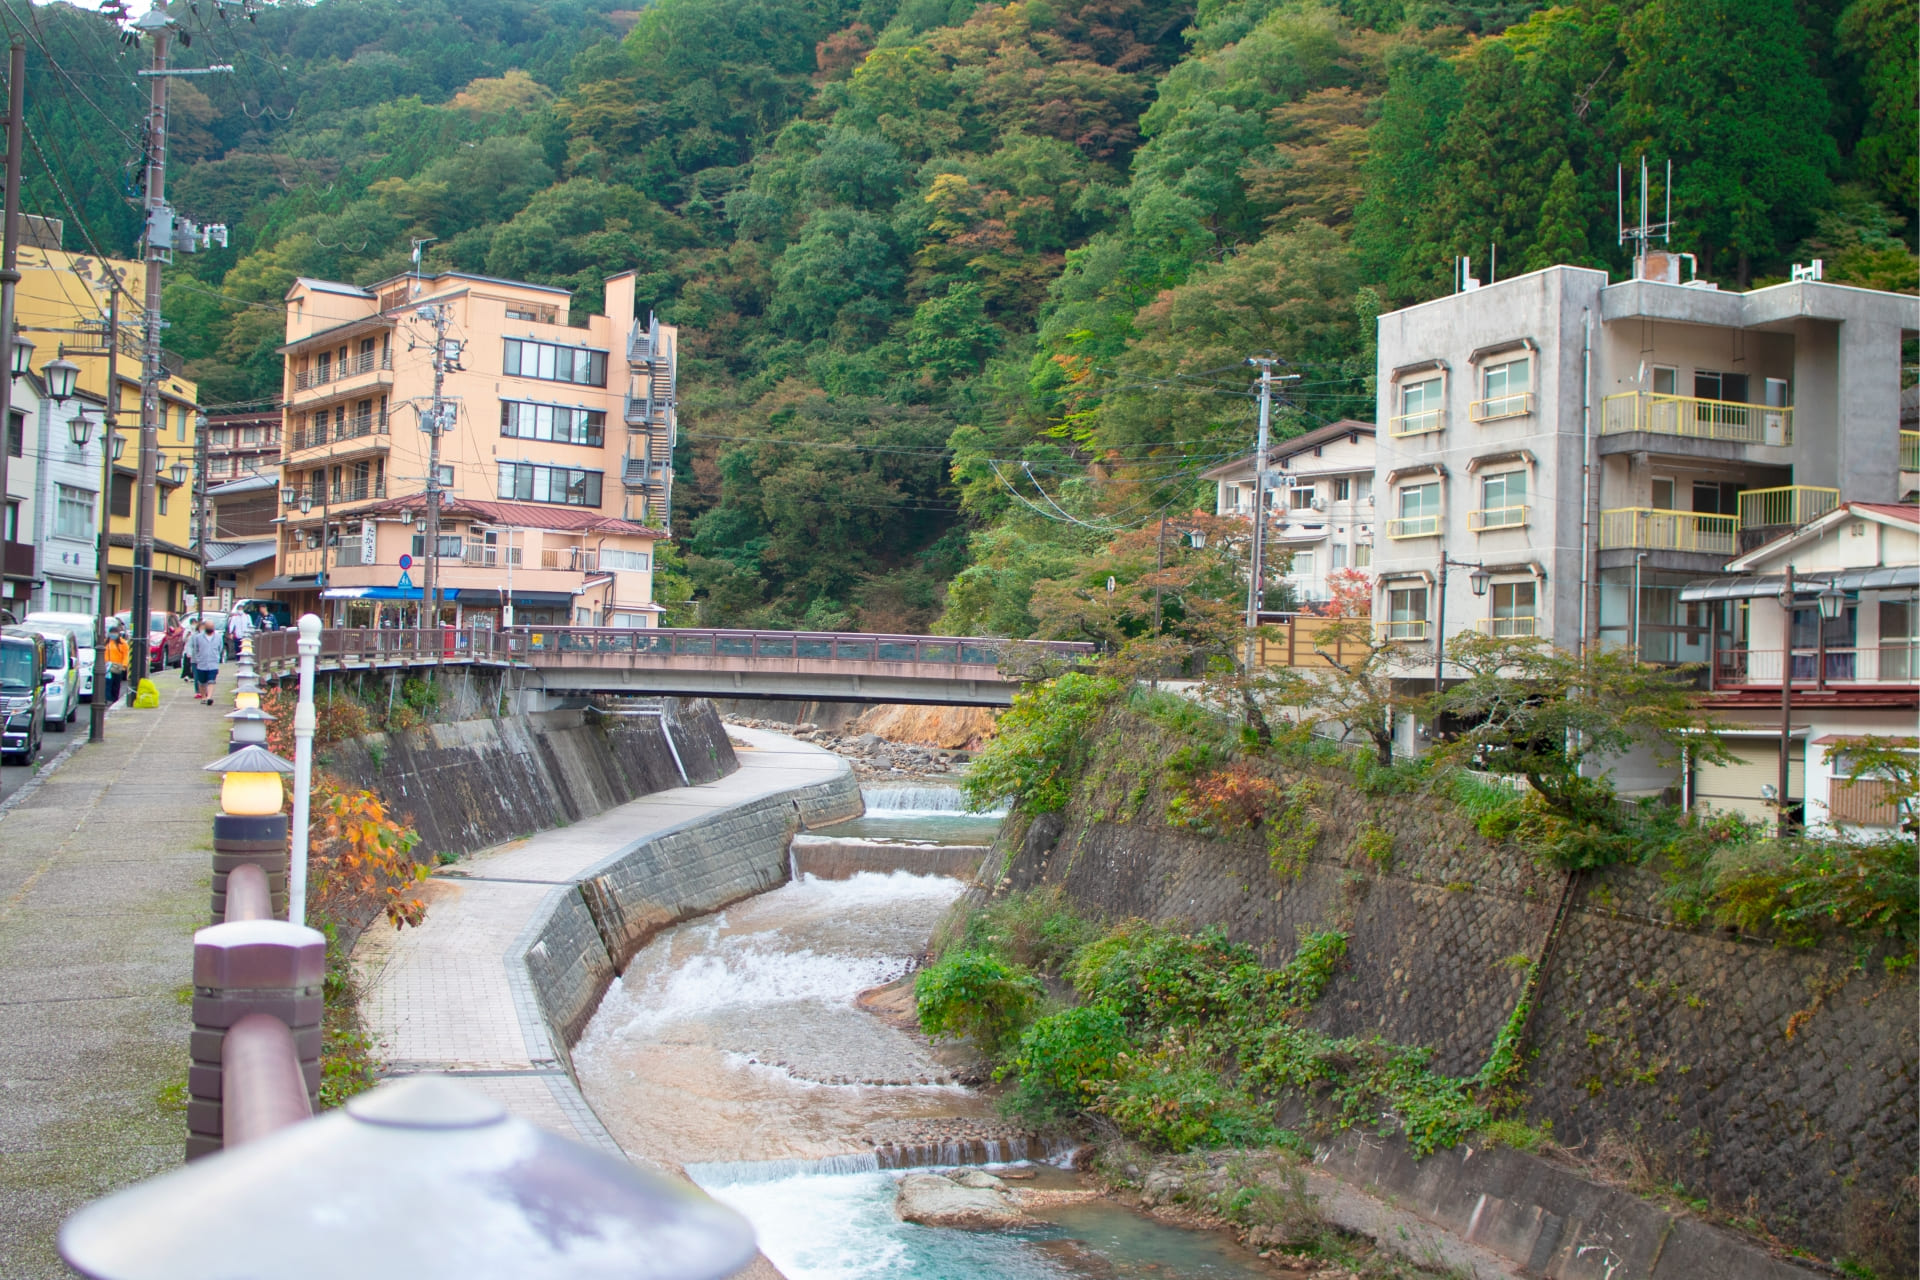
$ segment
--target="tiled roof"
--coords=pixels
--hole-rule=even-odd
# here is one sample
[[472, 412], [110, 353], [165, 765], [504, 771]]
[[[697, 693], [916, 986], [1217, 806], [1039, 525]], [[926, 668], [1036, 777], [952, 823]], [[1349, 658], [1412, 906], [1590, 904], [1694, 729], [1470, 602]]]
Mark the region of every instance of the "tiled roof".
[[[606, 516], [594, 510], [555, 505], [533, 504], [480, 500], [454, 499], [443, 503], [443, 514], [467, 516], [497, 525], [567, 532], [643, 535], [662, 540], [670, 536], [667, 532], [615, 517]], [[425, 510], [425, 495], [415, 494], [393, 499], [362, 510], [375, 514]]]

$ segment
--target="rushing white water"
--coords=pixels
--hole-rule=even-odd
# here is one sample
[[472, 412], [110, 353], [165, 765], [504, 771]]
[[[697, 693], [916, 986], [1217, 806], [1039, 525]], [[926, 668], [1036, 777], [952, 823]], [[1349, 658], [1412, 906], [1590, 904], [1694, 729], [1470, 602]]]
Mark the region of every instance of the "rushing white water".
[[[907, 783], [899, 784], [880, 783], [863, 788], [863, 797], [869, 813], [893, 817], [968, 814], [964, 796], [958, 787]], [[976, 817], [997, 819], [1006, 816], [1006, 809], [974, 813]]]

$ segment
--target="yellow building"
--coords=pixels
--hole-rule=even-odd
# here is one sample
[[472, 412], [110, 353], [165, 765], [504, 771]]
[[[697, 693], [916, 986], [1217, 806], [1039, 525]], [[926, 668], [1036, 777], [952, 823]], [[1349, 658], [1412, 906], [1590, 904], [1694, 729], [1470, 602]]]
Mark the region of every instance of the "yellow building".
[[675, 330], [635, 313], [635, 278], [628, 272], [607, 281], [605, 313], [577, 315], [565, 290], [456, 272], [394, 278], [368, 286], [301, 278], [288, 293], [281, 497], [284, 518], [275, 579], [264, 585], [299, 611], [316, 607], [332, 626], [421, 625], [429, 435], [421, 428], [433, 405], [435, 317], [445, 318], [450, 351], [441, 395], [451, 414], [438, 442], [442, 521], [436, 555], [443, 624], [485, 627], [532, 624], [649, 627], [658, 622], [652, 589], [653, 545], [669, 535]]
[[[140, 418], [144, 264], [64, 251], [60, 246], [61, 222], [30, 217], [18, 256], [22, 279], [17, 287], [16, 321], [20, 334], [35, 345], [30, 362], [37, 372], [62, 353], [79, 367], [78, 389], [105, 401], [107, 394], [106, 330], [112, 273], [122, 281], [118, 375], [120, 403], [118, 432], [126, 440], [113, 479], [107, 582], [109, 612], [131, 607]], [[193, 513], [197, 390], [194, 382], [168, 375], [161, 383], [162, 420], [159, 433], [158, 488], [151, 607], [157, 610], [184, 610], [188, 593], [198, 593], [201, 576]], [[164, 363], [177, 367], [171, 355]]]

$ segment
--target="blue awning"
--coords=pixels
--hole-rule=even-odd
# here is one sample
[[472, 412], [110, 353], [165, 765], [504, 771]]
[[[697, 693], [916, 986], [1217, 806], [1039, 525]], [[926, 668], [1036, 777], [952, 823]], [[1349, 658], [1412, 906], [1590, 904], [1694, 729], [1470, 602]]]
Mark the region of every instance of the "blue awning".
[[[418, 587], [377, 586], [328, 588], [320, 593], [323, 599], [361, 599], [387, 601], [419, 601], [423, 599], [423, 590]], [[451, 602], [461, 599], [461, 588], [443, 588], [440, 593], [443, 600]], [[482, 590], [469, 593], [480, 598], [481, 603], [491, 603], [490, 597], [496, 595], [491, 590]]]

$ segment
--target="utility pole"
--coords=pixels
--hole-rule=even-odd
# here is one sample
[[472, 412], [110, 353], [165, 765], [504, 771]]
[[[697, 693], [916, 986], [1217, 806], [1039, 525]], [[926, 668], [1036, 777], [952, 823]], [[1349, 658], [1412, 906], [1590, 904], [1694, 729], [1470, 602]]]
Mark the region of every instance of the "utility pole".
[[106, 707], [106, 667], [105, 650], [109, 621], [108, 580], [115, 446], [119, 441], [118, 431], [120, 395], [117, 368], [119, 337], [119, 302], [124, 283], [110, 261], [104, 264], [109, 282], [109, 301], [106, 350], [106, 396], [102, 439], [101, 504], [96, 571], [97, 593], [93, 696], [90, 704], [89, 742], [103, 742]]
[[445, 375], [454, 364], [447, 332], [451, 322], [451, 309], [446, 303], [422, 306], [417, 314], [434, 324], [433, 368], [434, 372], [432, 403], [427, 414], [423, 415], [423, 425], [429, 435], [428, 471], [426, 485], [427, 502], [422, 591], [426, 615], [422, 625], [436, 628], [439, 623], [438, 594], [438, 569], [440, 520], [439, 439], [447, 424], [446, 419], [450, 409], [443, 395]]
[[130, 704], [148, 670], [158, 444], [162, 367], [161, 320], [162, 266], [173, 239], [172, 215], [165, 203], [165, 161], [168, 90], [167, 62], [171, 22], [164, 3], [158, 3], [134, 25], [152, 38], [145, 202], [147, 217], [145, 263], [143, 364], [137, 498], [133, 558], [128, 694]]
[[1258, 430], [1254, 461], [1255, 474], [1253, 524], [1250, 558], [1250, 575], [1245, 624], [1248, 630], [1247, 653], [1247, 668], [1250, 673], [1254, 665], [1255, 643], [1253, 632], [1257, 628], [1264, 573], [1264, 537], [1266, 490], [1265, 482], [1270, 448], [1271, 405], [1274, 361], [1272, 357], [1257, 356], [1248, 358], [1248, 363], [1260, 368]]
[[[14, 354], [16, 293], [20, 275], [17, 264], [20, 221], [19, 206], [24, 130], [25, 45], [17, 40], [9, 48], [9, 91], [5, 177], [3, 245], [0, 249], [0, 513], [8, 507], [8, 466], [12, 429], [11, 391]], [[4, 535], [4, 521], [0, 519], [0, 535]]]

